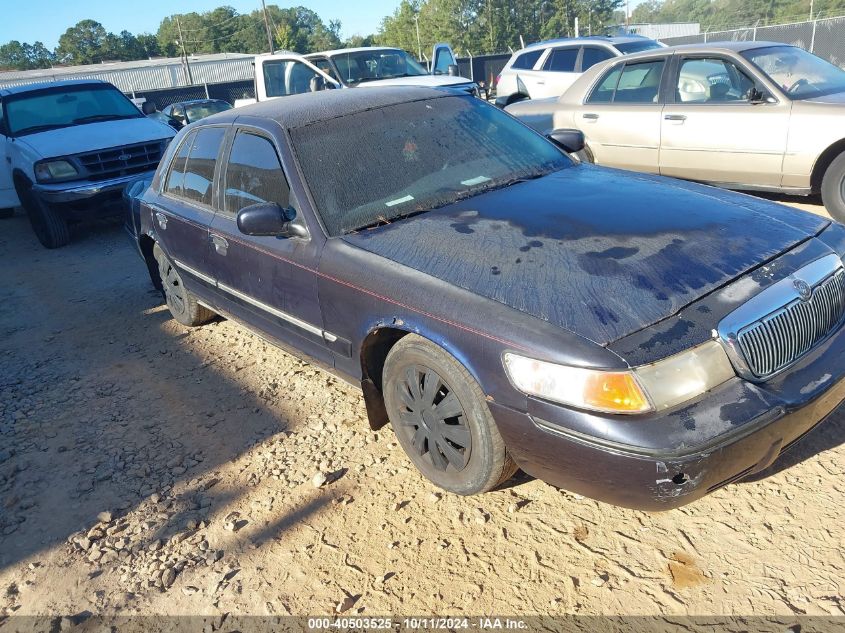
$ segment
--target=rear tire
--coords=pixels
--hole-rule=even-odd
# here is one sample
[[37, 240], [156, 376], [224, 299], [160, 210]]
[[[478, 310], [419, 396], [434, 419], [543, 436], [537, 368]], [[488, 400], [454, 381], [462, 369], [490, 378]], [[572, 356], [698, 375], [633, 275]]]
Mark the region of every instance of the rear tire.
[[845, 153], [842, 153], [829, 165], [823, 177], [821, 188], [821, 195], [823, 203], [826, 209], [835, 220], [845, 223]]
[[185, 287], [178, 271], [157, 243], [153, 247], [153, 256], [158, 264], [159, 272], [162, 283], [164, 296], [169, 310], [176, 321], [187, 326], [197, 326], [205, 324], [214, 318], [214, 312], [199, 304], [197, 300]]
[[398, 341], [388, 353], [383, 370], [383, 390], [386, 409], [398, 441], [420, 472], [437, 486], [459, 495], [471, 495], [491, 490], [512, 476], [518, 470], [507, 450], [486, 403], [484, 393], [472, 376], [455, 358], [433, 343], [417, 335], [409, 334]]
[[52, 206], [38, 198], [32, 191], [32, 183], [25, 179], [18, 179], [15, 183], [18, 196], [38, 240], [45, 248], [52, 249], [63, 247], [71, 240], [67, 221]]
[[0, 219], [8, 219], [14, 216], [15, 208], [0, 208]]

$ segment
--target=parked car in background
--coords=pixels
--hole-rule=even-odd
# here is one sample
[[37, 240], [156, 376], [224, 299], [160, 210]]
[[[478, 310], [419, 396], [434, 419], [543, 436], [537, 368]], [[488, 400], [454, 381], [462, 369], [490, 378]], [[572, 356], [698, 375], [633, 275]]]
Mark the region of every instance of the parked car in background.
[[584, 131], [588, 152], [595, 163], [699, 181], [732, 189], [770, 191], [798, 195], [821, 194], [826, 209], [838, 220], [845, 221], [845, 71], [799, 48], [768, 42], [726, 42], [666, 48], [611, 61], [591, 69], [557, 100], [511, 104], [506, 110], [539, 130], [570, 126]]
[[496, 104], [502, 107], [523, 99], [540, 99], [560, 96], [582, 73], [598, 63], [615, 57], [659, 48], [663, 45], [658, 42], [641, 36], [630, 35], [610, 37], [596, 36], [547, 40], [530, 45], [513, 54], [496, 80]]
[[225, 101], [214, 99], [197, 99], [193, 100], [183, 101], [171, 104], [162, 109], [161, 112], [164, 116], [175, 121], [180, 128], [209, 116], [231, 109], [232, 105]]
[[563, 488], [625, 506], [659, 510], [680, 506], [768, 465], [845, 399], [845, 227], [818, 216], [697, 184], [601, 168], [571, 160], [581, 135], [558, 131], [548, 140], [485, 101], [442, 88], [378, 88], [298, 95], [218, 115], [181, 131], [137, 205], [136, 244], [176, 321], [198, 326], [219, 313], [240, 321], [276, 343], [361, 386], [372, 429], [390, 423], [409, 459], [435, 484], [460, 495], [489, 491], [519, 468]]
[[310, 54], [305, 56], [290, 52], [278, 52], [271, 55], [257, 56], [255, 60], [256, 76], [255, 91], [257, 99], [240, 99], [235, 102], [236, 107], [279, 97], [336, 88], [395, 86], [446, 86], [478, 96], [479, 88], [475, 82], [459, 76], [456, 58], [451, 48], [446, 44], [435, 44], [432, 53], [432, 71], [428, 70], [404, 50], [385, 47], [368, 47], [341, 49]]
[[23, 207], [40, 242], [49, 249], [66, 245], [70, 238], [68, 224], [86, 217], [97, 216], [119, 207], [123, 186], [139, 174], [154, 171], [174, 132], [171, 128], [144, 116], [130, 100], [111, 84], [96, 80], [75, 80], [17, 86], [0, 90], [0, 207], [7, 216], [17, 204]]

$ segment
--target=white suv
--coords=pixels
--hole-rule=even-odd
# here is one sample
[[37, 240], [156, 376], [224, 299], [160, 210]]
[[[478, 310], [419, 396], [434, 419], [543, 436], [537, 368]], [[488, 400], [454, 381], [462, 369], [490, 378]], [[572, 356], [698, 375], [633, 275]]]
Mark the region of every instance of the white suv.
[[502, 107], [523, 99], [538, 99], [560, 96], [582, 73], [595, 64], [613, 57], [664, 47], [661, 43], [641, 36], [630, 35], [614, 37], [595, 36], [549, 40], [533, 44], [512, 54], [496, 82], [496, 104]]

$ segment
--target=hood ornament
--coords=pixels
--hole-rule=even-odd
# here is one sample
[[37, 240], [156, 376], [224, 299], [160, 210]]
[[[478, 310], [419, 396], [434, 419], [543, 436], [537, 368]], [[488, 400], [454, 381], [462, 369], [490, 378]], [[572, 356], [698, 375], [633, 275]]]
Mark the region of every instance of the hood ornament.
[[793, 282], [793, 286], [798, 293], [801, 300], [805, 302], [810, 300], [813, 294], [812, 289], [808, 283], [801, 279], [795, 279]]

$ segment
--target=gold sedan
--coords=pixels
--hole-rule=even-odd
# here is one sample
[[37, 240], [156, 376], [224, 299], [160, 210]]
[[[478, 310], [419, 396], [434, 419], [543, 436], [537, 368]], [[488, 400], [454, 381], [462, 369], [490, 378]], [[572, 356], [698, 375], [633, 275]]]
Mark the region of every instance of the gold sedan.
[[727, 42], [672, 47], [610, 60], [588, 70], [559, 98], [523, 101], [508, 106], [505, 110], [541, 131], [575, 127], [584, 133], [587, 143], [583, 157], [598, 164], [688, 179], [732, 189], [767, 191], [801, 195], [821, 194], [825, 207], [837, 219], [845, 222], [845, 71], [797, 47], [768, 42]]

